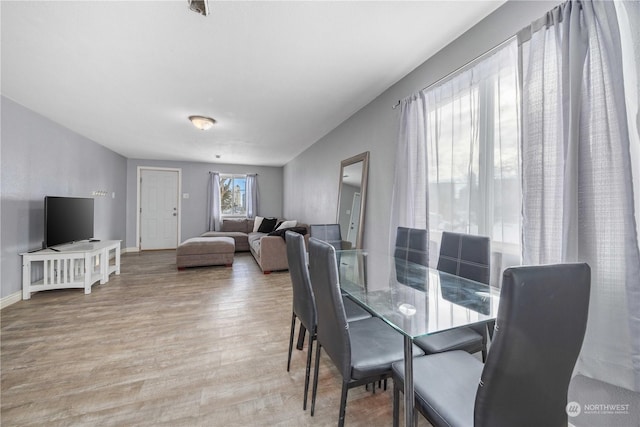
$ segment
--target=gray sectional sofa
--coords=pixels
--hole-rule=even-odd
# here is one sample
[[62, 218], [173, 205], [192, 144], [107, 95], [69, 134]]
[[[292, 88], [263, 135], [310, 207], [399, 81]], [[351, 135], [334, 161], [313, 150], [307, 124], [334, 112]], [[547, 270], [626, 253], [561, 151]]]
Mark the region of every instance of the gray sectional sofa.
[[[273, 271], [284, 270], [288, 270], [288, 262], [286, 252], [286, 244], [284, 238], [280, 235], [269, 235], [269, 233], [265, 233], [254, 231], [254, 220], [242, 218], [240, 219], [225, 219], [222, 223], [220, 231], [211, 231], [203, 233], [201, 237], [230, 237], [235, 240], [235, 252], [250, 251], [263, 272], [267, 274]], [[308, 237], [308, 225], [297, 223], [295, 228], [304, 228], [306, 232], [305, 237]]]

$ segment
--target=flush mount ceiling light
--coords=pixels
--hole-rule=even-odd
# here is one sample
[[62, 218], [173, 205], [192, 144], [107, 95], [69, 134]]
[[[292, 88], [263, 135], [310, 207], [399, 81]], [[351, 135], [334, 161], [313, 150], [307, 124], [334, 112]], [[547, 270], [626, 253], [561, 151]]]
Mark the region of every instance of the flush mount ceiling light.
[[195, 127], [201, 130], [207, 130], [211, 128], [216, 122], [214, 119], [208, 117], [193, 115], [194, 116], [189, 116], [189, 119]]
[[208, 1], [206, 0], [186, 0], [188, 1], [190, 10], [191, 10], [204, 16], [206, 16], [209, 14]]

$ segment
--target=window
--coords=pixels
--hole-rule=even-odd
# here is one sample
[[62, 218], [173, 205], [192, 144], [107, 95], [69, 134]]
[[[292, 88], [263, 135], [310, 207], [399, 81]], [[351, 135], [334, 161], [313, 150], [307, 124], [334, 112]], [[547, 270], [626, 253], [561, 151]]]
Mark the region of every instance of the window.
[[516, 51], [514, 43], [502, 49], [446, 82], [431, 90], [426, 91], [426, 114], [429, 203], [429, 227], [434, 240], [438, 241], [441, 231], [448, 231], [489, 236], [492, 241], [493, 263], [503, 266], [520, 263], [520, 224], [521, 196], [519, 166], [519, 94]]
[[400, 212], [391, 220], [393, 231], [399, 225], [420, 228], [428, 227], [430, 234], [429, 265], [436, 266], [442, 230], [487, 236], [491, 238], [492, 262], [492, 283], [497, 285], [503, 267], [520, 263], [520, 223], [521, 195], [519, 139], [520, 129], [517, 43], [514, 39], [446, 80], [405, 100], [402, 111], [394, 188], [394, 211]]
[[520, 186], [519, 171], [517, 63], [503, 60], [484, 70], [481, 64], [459, 75], [427, 94], [427, 136], [429, 196], [429, 226], [432, 231], [451, 231], [491, 236], [493, 242], [518, 245], [520, 240]]
[[226, 175], [220, 174], [220, 192], [221, 210], [222, 216], [246, 216], [247, 212], [246, 195], [246, 175]]

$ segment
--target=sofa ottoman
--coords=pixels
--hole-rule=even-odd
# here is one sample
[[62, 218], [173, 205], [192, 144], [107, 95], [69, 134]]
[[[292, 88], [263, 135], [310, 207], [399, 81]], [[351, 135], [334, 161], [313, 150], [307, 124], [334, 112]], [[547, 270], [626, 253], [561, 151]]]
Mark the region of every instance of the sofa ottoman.
[[186, 240], [178, 246], [176, 260], [177, 268], [181, 270], [188, 267], [219, 265], [231, 266], [233, 262], [235, 247], [234, 239], [230, 237], [194, 237]]

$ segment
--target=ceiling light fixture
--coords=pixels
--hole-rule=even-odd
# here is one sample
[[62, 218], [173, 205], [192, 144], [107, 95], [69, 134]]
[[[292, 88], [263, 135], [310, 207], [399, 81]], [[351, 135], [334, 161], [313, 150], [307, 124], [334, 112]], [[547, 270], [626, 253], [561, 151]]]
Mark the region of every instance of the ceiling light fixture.
[[191, 10], [204, 16], [207, 16], [209, 13], [208, 3], [207, 0], [188, 0], [190, 10]]
[[195, 127], [201, 130], [207, 130], [211, 128], [216, 122], [214, 119], [207, 117], [195, 115], [191, 116], [189, 116], [189, 119]]

